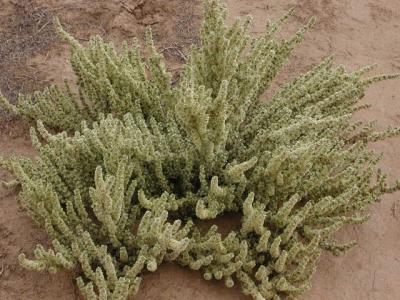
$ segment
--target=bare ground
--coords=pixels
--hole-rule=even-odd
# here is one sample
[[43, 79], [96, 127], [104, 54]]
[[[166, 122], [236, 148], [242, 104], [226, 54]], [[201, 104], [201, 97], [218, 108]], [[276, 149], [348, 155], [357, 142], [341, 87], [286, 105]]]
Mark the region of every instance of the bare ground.
[[[15, 99], [19, 93], [33, 92], [51, 83], [60, 83], [64, 79], [73, 77], [67, 62], [68, 54], [66, 46], [56, 37], [50, 21], [53, 16], [58, 16], [66, 29], [84, 43], [91, 34], [98, 34], [117, 43], [135, 36], [142, 38], [145, 26], [151, 26], [155, 34], [157, 46], [164, 51], [170, 70], [177, 74], [190, 44], [197, 42], [197, 32], [201, 7], [198, 0], [128, 0], [124, 1], [46, 0], [0, 0], [0, 90], [11, 99]], [[292, 33], [313, 14], [318, 20], [315, 28], [276, 81], [275, 89], [294, 78], [296, 74], [305, 71], [329, 54], [335, 54], [337, 62], [345, 65], [352, 70], [371, 63], [378, 63], [377, 73], [400, 73], [400, 2], [395, 0], [241, 0], [227, 0], [233, 19], [251, 13], [254, 17], [254, 35], [262, 32], [266, 19], [275, 19], [291, 7], [297, 7], [296, 15], [284, 31]], [[323, 255], [311, 289], [301, 299], [322, 300], [385, 300], [400, 299], [400, 206], [398, 193], [387, 197], [370, 209], [371, 219], [367, 224], [357, 227], [349, 226], [338, 235], [339, 240], [357, 239], [360, 245], [339, 259], [327, 254]], [[19, 207], [16, 193], [0, 188], [0, 299], [9, 300], [47, 300], [54, 299], [65, 300], [80, 299], [73, 282], [73, 274], [63, 273], [52, 275], [25, 271], [19, 267], [15, 257], [22, 252], [31, 253], [36, 243], [49, 243], [45, 235], [24, 213]], [[228, 289], [218, 282], [205, 282], [198, 273], [167, 264], [163, 266], [155, 274], [146, 275], [137, 299], [143, 300], [162, 299], [202, 300], [209, 299], [248, 299], [239, 292], [238, 288]], [[364, 120], [377, 119], [379, 128], [400, 123], [400, 82], [384, 82], [370, 89], [365, 98], [366, 102], [372, 104], [372, 108], [361, 113], [357, 117]], [[13, 154], [35, 155], [32, 149], [26, 132], [29, 125], [0, 112], [0, 154], [7, 156]], [[389, 179], [400, 178], [399, 139], [392, 139], [372, 146], [378, 151], [384, 152], [385, 157], [380, 166], [389, 174]], [[8, 175], [0, 170], [0, 180], [8, 179]]]

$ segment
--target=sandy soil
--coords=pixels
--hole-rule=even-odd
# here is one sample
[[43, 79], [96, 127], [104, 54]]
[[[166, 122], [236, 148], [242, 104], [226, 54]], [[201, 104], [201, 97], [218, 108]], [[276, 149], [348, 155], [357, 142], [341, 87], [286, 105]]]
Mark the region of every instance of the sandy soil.
[[[176, 73], [190, 44], [197, 42], [196, 35], [201, 13], [199, 0], [129, 0], [125, 1], [45, 0], [0, 0], [0, 89], [13, 100], [19, 92], [31, 92], [51, 83], [59, 83], [65, 78], [73, 78], [67, 63], [68, 53], [65, 46], [56, 37], [50, 23], [51, 18], [55, 15], [59, 16], [64, 26], [84, 43], [91, 34], [99, 34], [110, 40], [117, 42], [136, 36], [142, 39], [144, 26], [151, 26], [155, 34], [157, 46], [164, 51], [170, 70]], [[276, 81], [275, 89], [308, 69], [327, 55], [332, 53], [336, 55], [337, 62], [353, 69], [372, 63], [378, 63], [377, 73], [400, 72], [400, 2], [395, 0], [226, 0], [231, 12], [231, 19], [248, 14], [253, 14], [255, 25], [253, 34], [260, 34], [267, 19], [279, 17], [290, 7], [297, 7], [297, 14], [283, 32], [291, 33], [313, 15], [318, 18], [316, 26], [305, 42], [296, 52], [292, 60]], [[371, 219], [369, 223], [359, 227], [350, 226], [337, 235], [339, 239], [357, 239], [360, 245], [339, 259], [327, 254], [323, 255], [311, 290], [301, 299], [322, 300], [385, 300], [400, 299], [400, 205], [397, 201], [400, 193], [387, 197], [370, 209]], [[28, 272], [17, 266], [16, 257], [22, 251], [31, 253], [36, 243], [48, 243], [46, 236], [19, 208], [16, 193], [0, 188], [0, 299], [61, 300], [80, 299], [73, 282], [73, 274], [63, 273], [52, 275]], [[218, 282], [204, 282], [200, 274], [172, 265], [164, 265], [154, 274], [146, 275], [137, 299], [143, 300], [160, 299], [204, 300], [209, 299], [249, 299], [240, 294], [238, 288], [228, 289]], [[365, 102], [372, 104], [372, 108], [358, 115], [358, 119], [377, 119], [379, 129], [389, 125], [400, 125], [400, 82], [386, 82], [372, 87], [365, 98]], [[34, 156], [26, 131], [28, 125], [0, 112], [0, 154], [7, 156], [15, 153]], [[389, 174], [390, 179], [400, 178], [400, 160], [395, 148], [400, 149], [400, 138], [372, 145], [378, 151], [384, 152], [385, 157], [380, 166]], [[0, 180], [8, 179], [8, 175], [0, 170]]]

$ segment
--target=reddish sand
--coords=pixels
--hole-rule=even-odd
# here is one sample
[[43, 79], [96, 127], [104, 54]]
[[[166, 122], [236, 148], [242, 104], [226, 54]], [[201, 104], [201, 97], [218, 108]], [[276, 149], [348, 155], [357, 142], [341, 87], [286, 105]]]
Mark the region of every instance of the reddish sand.
[[[0, 88], [9, 98], [14, 98], [18, 92], [30, 92], [51, 83], [59, 83], [65, 78], [73, 78], [67, 62], [68, 54], [65, 46], [56, 37], [49, 21], [55, 15], [59, 16], [65, 27], [84, 43], [90, 34], [99, 34], [118, 43], [135, 35], [142, 39], [144, 26], [151, 25], [155, 34], [157, 46], [164, 50], [170, 70], [176, 73], [190, 44], [197, 41], [196, 34], [201, 14], [201, 7], [198, 0], [129, 0], [125, 1], [107, 0], [86, 1], [82, 0], [0, 0]], [[232, 18], [249, 14], [255, 16], [253, 34], [261, 33], [267, 19], [275, 19], [291, 7], [297, 7], [296, 15], [283, 31], [285, 35], [293, 32], [311, 16], [317, 16], [317, 24], [277, 80], [274, 89], [291, 80], [297, 74], [305, 71], [329, 54], [335, 54], [337, 62], [346, 66], [351, 70], [372, 63], [378, 63], [377, 73], [389, 73], [400, 72], [400, 2], [395, 0], [228, 0]], [[323, 255], [311, 290], [300, 299], [325, 300], [389, 300], [400, 299], [400, 209], [398, 193], [387, 197], [370, 209], [371, 219], [367, 224], [355, 227], [351, 226], [340, 232], [337, 237], [344, 240], [357, 239], [360, 244], [344, 256], [336, 258], [328, 254]], [[63, 273], [53, 275], [25, 271], [17, 264], [16, 257], [21, 252], [31, 253], [36, 243], [49, 243], [44, 233], [18, 208], [17, 194], [0, 188], [0, 299], [61, 300], [80, 299], [73, 281], [73, 274]], [[146, 300], [156, 299], [160, 300], [179, 299], [183, 300], [246, 299], [237, 288], [229, 289], [217, 282], [205, 282], [199, 273], [190, 271], [171, 264], [162, 266], [155, 274], [146, 275], [139, 293], [135, 299]], [[366, 102], [372, 104], [372, 108], [359, 114], [357, 118], [365, 120], [377, 119], [379, 129], [389, 125], [400, 125], [400, 82], [383, 82], [370, 89], [365, 98]], [[0, 112], [0, 154], [7, 156], [15, 153], [34, 156], [27, 133], [28, 125]], [[389, 179], [400, 178], [400, 160], [396, 148], [400, 150], [400, 138], [374, 144], [373, 148], [386, 154], [381, 166], [389, 175]], [[5, 172], [0, 171], [0, 181], [9, 177]]]

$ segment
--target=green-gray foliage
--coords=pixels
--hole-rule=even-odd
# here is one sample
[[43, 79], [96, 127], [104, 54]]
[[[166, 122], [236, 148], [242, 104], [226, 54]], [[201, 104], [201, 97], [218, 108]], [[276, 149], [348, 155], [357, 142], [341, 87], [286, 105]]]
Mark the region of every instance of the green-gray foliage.
[[[71, 45], [71, 63], [77, 77], [78, 96], [67, 86], [63, 89], [51, 87], [30, 97], [24, 95], [16, 106], [0, 97], [3, 108], [37, 122], [37, 129], [31, 129], [32, 142], [38, 151], [38, 159], [16, 158], [0, 161], [1, 165], [12, 172], [21, 187], [21, 202], [29, 214], [53, 238], [53, 249], [46, 250], [39, 244], [32, 260], [20, 255], [20, 263], [28, 269], [53, 272], [63, 269], [81, 269], [78, 285], [87, 299], [124, 299], [138, 290], [142, 275], [147, 271], [154, 272], [163, 261], [176, 261], [181, 265], [203, 272], [205, 279], [222, 279], [229, 288], [239, 281], [244, 292], [257, 300], [295, 298], [308, 288], [322, 249], [338, 255], [353, 246], [354, 242], [342, 244], [332, 239], [332, 235], [346, 224], [360, 224], [368, 218], [362, 213], [369, 204], [378, 200], [382, 194], [396, 191], [400, 186], [387, 187], [384, 174], [375, 169], [380, 158], [366, 147], [370, 142], [398, 135], [399, 128], [375, 133], [373, 123], [352, 122], [353, 112], [366, 107], [358, 105], [367, 87], [375, 82], [396, 77], [387, 75], [363, 79], [369, 68], [349, 73], [341, 66], [335, 68], [330, 57], [279, 91], [270, 101], [262, 102], [261, 97], [314, 20], [288, 40], [280, 40], [275, 33], [293, 12], [291, 11], [277, 22], [268, 24], [263, 35], [256, 39], [249, 37], [250, 19], [226, 26], [226, 8], [218, 0], [205, 0], [205, 22], [201, 30], [201, 46], [193, 49], [177, 86], [173, 86], [162, 57], [156, 50], [149, 33], [147, 40], [151, 55], [143, 60], [137, 40], [129, 47], [126, 43], [119, 52], [99, 37], [93, 38], [85, 48], [60, 28], [60, 33]], [[240, 227], [223, 237], [215, 225], [205, 231], [198, 226], [198, 219], [212, 220], [226, 213], [240, 214], [242, 221]], [[64, 132], [52, 135], [45, 127]]]

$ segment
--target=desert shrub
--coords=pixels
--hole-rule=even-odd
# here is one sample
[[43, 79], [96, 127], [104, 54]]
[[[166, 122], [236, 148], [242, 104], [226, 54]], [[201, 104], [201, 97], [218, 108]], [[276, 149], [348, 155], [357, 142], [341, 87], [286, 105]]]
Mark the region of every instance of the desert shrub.
[[[331, 57], [278, 91], [268, 102], [260, 99], [312, 23], [313, 19], [290, 40], [278, 40], [276, 32], [292, 13], [291, 11], [277, 22], [268, 24], [262, 37], [252, 38], [248, 35], [251, 20], [237, 21], [229, 28], [226, 24], [226, 8], [217, 0], [206, 0], [205, 5], [205, 20], [201, 30], [201, 46], [193, 48], [189, 60], [183, 69], [179, 83], [173, 87], [162, 57], [155, 49], [149, 32], [147, 40], [151, 54], [144, 60], [137, 40], [118, 51], [99, 37], [94, 38], [84, 47], [59, 27], [60, 33], [71, 45], [71, 63], [77, 77], [78, 96], [67, 83], [65, 88], [51, 87], [30, 97], [24, 95], [16, 106], [1, 98], [3, 108], [37, 122], [37, 129], [31, 128], [32, 141], [38, 152], [37, 160], [16, 157], [0, 161], [1, 165], [12, 173], [21, 188], [21, 203], [34, 220], [43, 227], [53, 240], [53, 250], [37, 246], [32, 260], [20, 255], [20, 263], [28, 269], [53, 272], [63, 269], [79, 269], [78, 286], [87, 299], [125, 299], [138, 290], [142, 275], [147, 271], [154, 272], [163, 261], [176, 261], [181, 265], [203, 272], [204, 278], [222, 280], [229, 288], [239, 281], [244, 292], [256, 299], [294, 299], [308, 288], [322, 250], [338, 255], [352, 247], [356, 242], [338, 243], [332, 235], [346, 224], [358, 224], [367, 220], [364, 210], [384, 194], [397, 190], [399, 185], [387, 186], [385, 175], [376, 167], [380, 157], [368, 149], [368, 143], [400, 134], [398, 128], [390, 128], [383, 132], [375, 132], [373, 123], [353, 122], [351, 118], [356, 110], [367, 108], [359, 103], [367, 87], [378, 81], [397, 77], [393, 74], [363, 79], [370, 67], [349, 73], [341, 66], [335, 68]], [[224, 237], [215, 225], [205, 230], [198, 220], [212, 220], [229, 213], [241, 216], [241, 224]], [[51, 133], [47, 128], [60, 133]]]

